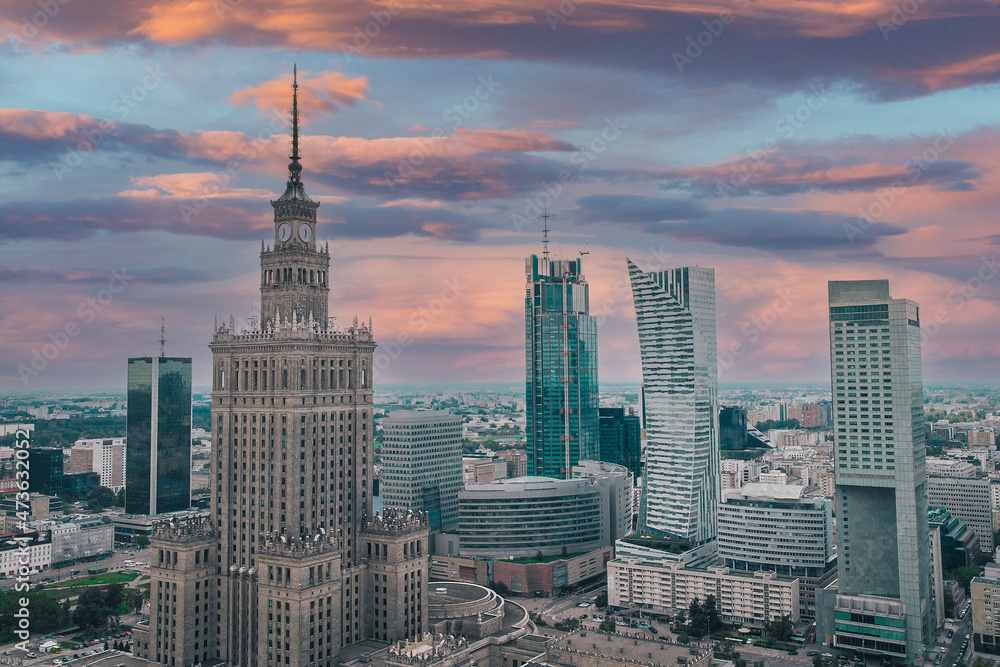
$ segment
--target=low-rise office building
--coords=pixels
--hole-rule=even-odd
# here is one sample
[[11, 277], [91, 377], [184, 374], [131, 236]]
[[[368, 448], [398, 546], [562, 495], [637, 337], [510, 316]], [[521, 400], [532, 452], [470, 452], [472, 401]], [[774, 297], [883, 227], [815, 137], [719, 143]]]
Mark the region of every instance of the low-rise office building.
[[815, 618], [815, 590], [826, 586], [837, 577], [831, 503], [829, 499], [803, 496], [805, 487], [754, 483], [744, 485], [740, 493], [730, 493], [719, 507], [718, 547], [720, 564], [741, 571], [768, 571], [799, 579], [799, 615], [808, 618]]
[[52, 551], [52, 563], [55, 567], [94, 559], [112, 554], [114, 539], [114, 523], [108, 516], [96, 516], [79, 518], [61, 523], [49, 522], [47, 529], [51, 535]]
[[624, 466], [598, 462], [582, 462], [573, 470], [574, 478], [566, 479], [527, 476], [489, 484], [472, 484], [459, 494], [459, 533], [460, 555], [489, 557], [498, 559], [585, 553], [611, 546], [631, 529], [632, 506], [631, 499], [632, 476]]
[[764, 571], [752, 572], [738, 571], [722, 566], [713, 566], [706, 569], [686, 568], [678, 563], [650, 563], [641, 559], [617, 558], [608, 564], [608, 604], [620, 607], [636, 607], [658, 614], [671, 615], [688, 608], [693, 600], [703, 601], [710, 595], [715, 597], [719, 615], [725, 622], [762, 627], [765, 623], [787, 615], [796, 623], [799, 618], [799, 579]]

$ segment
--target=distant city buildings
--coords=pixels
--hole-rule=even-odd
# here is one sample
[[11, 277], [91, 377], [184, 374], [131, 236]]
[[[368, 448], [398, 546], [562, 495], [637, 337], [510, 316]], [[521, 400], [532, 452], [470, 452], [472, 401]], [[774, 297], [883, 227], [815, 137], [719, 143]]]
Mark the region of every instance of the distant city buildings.
[[459, 507], [458, 496], [463, 484], [462, 459], [462, 417], [443, 411], [414, 410], [410, 411], [394, 411], [382, 420], [383, 436], [380, 492], [384, 507], [398, 509], [427, 512], [431, 530], [450, 532], [457, 530], [459, 521]]
[[100, 485], [111, 489], [116, 492], [125, 487], [126, 471], [126, 444], [124, 438], [104, 438], [102, 439], [82, 439], [75, 442], [70, 451], [69, 473], [97, 472], [100, 476]]
[[993, 513], [991, 507], [991, 480], [987, 478], [970, 478], [930, 475], [927, 479], [927, 489], [928, 503], [932, 506], [945, 508], [956, 518], [975, 531], [978, 537], [981, 551], [992, 556], [994, 547], [993, 532]]
[[714, 269], [699, 267], [686, 267], [647, 273], [630, 261], [628, 265], [636, 311], [643, 378], [642, 395], [647, 444], [643, 494], [639, 522], [639, 536], [658, 538], [665, 552], [689, 553], [681, 559], [693, 564], [714, 562], [718, 504], [721, 491]]
[[191, 441], [192, 398], [191, 387], [191, 358], [159, 357], [141, 357], [128, 359], [128, 392], [125, 511], [129, 514], [159, 514], [188, 509], [190, 505]]
[[601, 407], [599, 411], [600, 453], [600, 460], [624, 466], [631, 472], [634, 478], [638, 478], [642, 474], [641, 465], [641, 432], [640, 419], [630, 410], [627, 414], [625, 408]]
[[526, 260], [525, 326], [527, 471], [531, 475], [569, 479], [573, 467], [579, 460], [596, 460], [600, 455], [597, 329], [597, 318], [589, 314], [589, 286], [582, 274], [580, 260], [551, 260], [547, 248], [542, 258], [534, 254]]
[[473, 484], [487, 484], [507, 478], [507, 461], [492, 454], [488, 456], [468, 456], [462, 457], [462, 480], [465, 487]]
[[974, 428], [969, 430], [968, 435], [968, 444], [969, 448], [978, 447], [995, 447], [996, 443], [995, 432], [989, 428]]
[[525, 450], [519, 449], [506, 449], [497, 452], [497, 457], [507, 462], [508, 466], [508, 478], [527, 476], [527, 456]]
[[838, 534], [838, 584], [817, 594], [818, 635], [831, 635], [835, 646], [912, 665], [920, 662], [924, 648], [932, 643], [937, 624], [933, 601], [924, 437], [919, 308], [913, 301], [890, 298], [888, 280], [829, 282], [829, 316]]

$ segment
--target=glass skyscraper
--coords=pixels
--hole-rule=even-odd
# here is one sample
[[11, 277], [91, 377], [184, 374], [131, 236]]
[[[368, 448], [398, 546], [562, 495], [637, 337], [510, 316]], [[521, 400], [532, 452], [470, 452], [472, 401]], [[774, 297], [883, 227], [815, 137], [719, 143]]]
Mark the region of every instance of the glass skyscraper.
[[126, 467], [125, 513], [150, 515], [183, 510], [190, 508], [192, 388], [191, 358], [155, 357], [142, 357], [128, 359]]
[[[647, 441], [646, 462], [639, 525], [640, 536], [662, 540], [662, 546], [675, 553], [696, 550], [705, 552], [698, 559], [712, 558], [721, 489], [714, 269], [698, 267], [685, 267], [647, 273], [629, 260], [628, 265], [637, 319], [643, 378], [643, 410]], [[656, 546], [656, 539], [642, 540], [645, 546]]]
[[829, 282], [830, 336], [839, 568], [833, 624], [833, 641], [838, 647], [869, 655], [879, 655], [907, 664], [916, 664], [924, 646], [933, 644], [934, 612], [931, 600], [928, 513], [925, 455], [919, 306], [911, 300], [891, 298], [887, 280], [835, 281]]
[[599, 412], [600, 444], [600, 461], [614, 463], [625, 466], [633, 475], [633, 479], [637, 479], [641, 474], [641, 427], [639, 417], [632, 413], [626, 414], [625, 408], [600, 407]]
[[599, 455], [600, 440], [598, 411], [599, 403], [597, 352], [597, 321], [589, 312], [589, 287], [581, 272], [581, 260], [553, 260], [533, 255], [525, 261], [527, 282], [525, 306], [526, 365], [527, 467], [529, 475], [570, 478], [573, 466], [581, 460], [596, 460]]

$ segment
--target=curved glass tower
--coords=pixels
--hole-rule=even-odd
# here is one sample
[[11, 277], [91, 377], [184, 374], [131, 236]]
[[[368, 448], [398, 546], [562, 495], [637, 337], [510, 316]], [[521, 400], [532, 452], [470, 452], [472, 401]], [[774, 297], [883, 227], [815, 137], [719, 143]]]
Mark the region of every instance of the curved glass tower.
[[629, 260], [628, 264], [637, 319], [643, 378], [644, 417], [647, 439], [646, 469], [640, 513], [639, 534], [662, 539], [681, 553], [715, 541], [719, 498], [721, 494], [714, 269], [698, 267], [686, 267], [646, 273]]

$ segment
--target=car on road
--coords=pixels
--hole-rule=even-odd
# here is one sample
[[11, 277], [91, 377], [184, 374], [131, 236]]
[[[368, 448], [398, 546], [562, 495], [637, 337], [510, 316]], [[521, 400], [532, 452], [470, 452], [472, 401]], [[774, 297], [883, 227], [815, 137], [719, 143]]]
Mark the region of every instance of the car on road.
[[819, 655], [819, 652], [817, 651], [810, 651], [805, 654], [809, 657], [813, 657]]
[[28, 654], [27, 652], [26, 658], [31, 659], [33, 659], [37, 657], [37, 656], [38, 655], [33, 652], [29, 652]]
[[658, 634], [658, 632], [656, 628], [652, 626], [648, 626], [649, 631], [654, 634]]
[[798, 651], [794, 650], [792, 650], [787, 652], [787, 655], [794, 656], [795, 656], [799, 655]]

